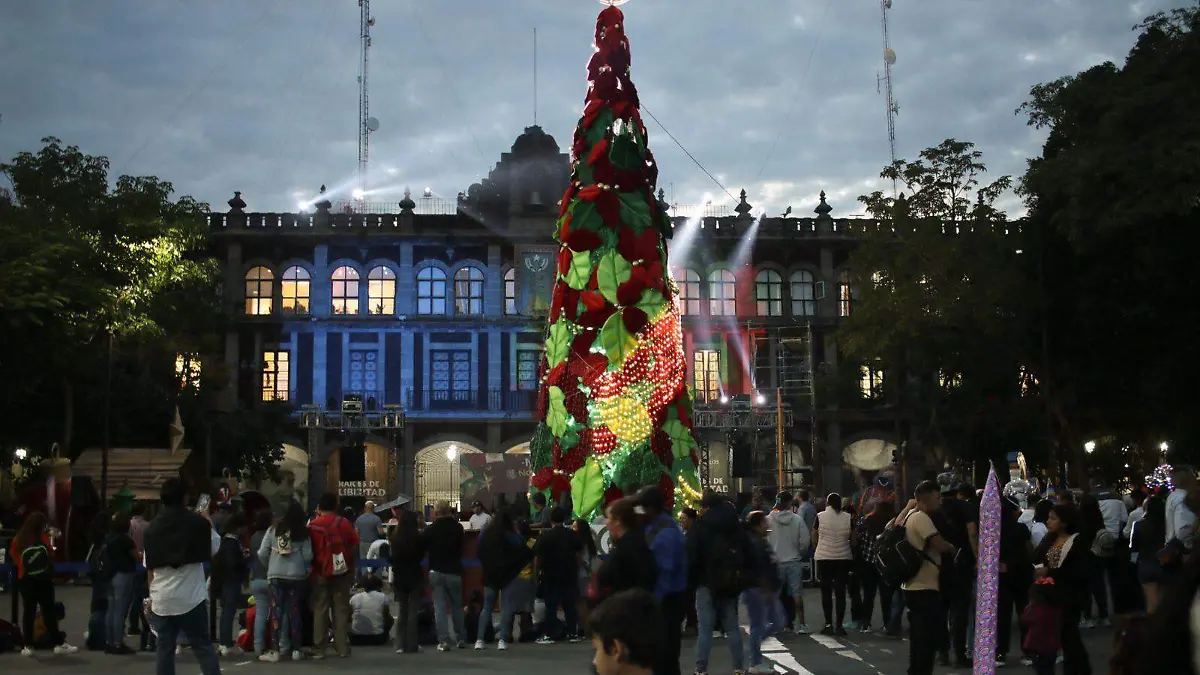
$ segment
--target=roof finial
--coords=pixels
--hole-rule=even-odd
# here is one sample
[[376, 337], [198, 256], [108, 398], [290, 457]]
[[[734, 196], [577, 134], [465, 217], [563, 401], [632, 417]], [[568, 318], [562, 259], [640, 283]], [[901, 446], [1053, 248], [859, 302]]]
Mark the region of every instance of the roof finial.
[[824, 190], [822, 190], [819, 195], [819, 204], [815, 207], [814, 212], [818, 214], [818, 219], [831, 219], [829, 215], [833, 209], [826, 201], [826, 194]]

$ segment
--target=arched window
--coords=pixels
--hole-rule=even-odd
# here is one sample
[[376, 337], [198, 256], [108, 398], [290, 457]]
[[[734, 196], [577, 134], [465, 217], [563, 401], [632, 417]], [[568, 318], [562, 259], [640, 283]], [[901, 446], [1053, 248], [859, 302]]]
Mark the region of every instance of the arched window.
[[504, 313], [507, 315], [513, 315], [517, 314], [516, 291], [515, 268], [510, 268], [504, 272]]
[[271, 315], [273, 304], [273, 285], [274, 277], [273, 273], [268, 267], [257, 266], [250, 269], [245, 276], [245, 314], [256, 316]]
[[761, 270], [756, 277], [756, 288], [757, 314], [761, 316], [774, 317], [782, 316], [782, 289], [783, 285], [781, 275], [773, 270]]
[[689, 269], [676, 271], [675, 279], [680, 291], [679, 296], [679, 303], [681, 314], [691, 316], [699, 315], [701, 308], [700, 277], [696, 271]]
[[281, 287], [282, 303], [282, 312], [286, 314], [305, 315], [310, 314], [311, 280], [310, 274], [305, 268], [298, 266], [293, 266], [284, 271]]
[[483, 296], [484, 276], [483, 271], [476, 267], [469, 266], [459, 269], [454, 275], [455, 314], [464, 315], [478, 315], [483, 313]]
[[395, 314], [396, 280], [395, 273], [389, 268], [385, 266], [377, 266], [370, 271], [368, 277], [368, 314], [385, 315]]
[[722, 269], [711, 272], [708, 277], [709, 295], [709, 312], [711, 316], [732, 316], [736, 315], [735, 297], [736, 293], [736, 280], [734, 275], [731, 271]]
[[811, 317], [816, 315], [816, 303], [815, 280], [812, 272], [805, 270], [800, 270], [793, 273], [790, 278], [791, 311], [793, 316], [804, 317]]
[[417, 275], [417, 313], [423, 315], [446, 315], [446, 273], [438, 267], [429, 266], [420, 270]]
[[353, 267], [343, 266], [336, 269], [332, 275], [332, 313], [336, 315], [359, 315], [360, 291], [359, 293], [360, 275]]
[[838, 276], [837, 290], [838, 294], [838, 309], [840, 317], [849, 317], [851, 312], [854, 298], [854, 293], [849, 274], [847, 271], [843, 270]]

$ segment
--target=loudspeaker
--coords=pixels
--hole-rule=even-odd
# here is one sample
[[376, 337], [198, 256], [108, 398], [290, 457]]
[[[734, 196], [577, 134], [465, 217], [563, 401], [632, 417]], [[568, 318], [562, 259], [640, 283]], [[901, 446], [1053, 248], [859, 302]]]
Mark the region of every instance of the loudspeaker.
[[754, 452], [754, 447], [752, 443], [734, 441], [731, 445], [732, 462], [731, 469], [731, 476], [735, 478], [749, 478], [754, 476], [753, 458]]

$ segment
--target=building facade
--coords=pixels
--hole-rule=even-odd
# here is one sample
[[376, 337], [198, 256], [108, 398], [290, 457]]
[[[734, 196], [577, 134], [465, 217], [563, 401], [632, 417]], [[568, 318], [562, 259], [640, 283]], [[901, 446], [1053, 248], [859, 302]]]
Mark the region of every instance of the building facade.
[[[544, 329], [558, 248], [552, 237], [558, 212], [556, 202], [570, 178], [569, 157], [537, 126], [526, 129], [483, 181], [451, 200], [407, 196], [394, 208], [320, 201], [312, 213], [252, 213], [238, 192], [228, 212], [209, 216], [223, 271], [225, 297], [236, 318], [226, 336], [223, 363], [233, 385], [227, 388], [224, 406], [286, 400], [304, 411], [339, 411], [346, 400], [361, 401], [367, 413], [403, 414], [403, 427], [366, 432], [334, 428], [298, 428], [292, 449], [307, 454], [313, 494], [336, 488], [345, 497], [379, 500], [398, 491], [415, 496], [418, 504], [469, 497], [519, 491], [528, 474], [527, 457]], [[706, 451], [702, 476], [715, 489], [746, 490], [787, 465], [786, 484], [812, 480], [845, 490], [853, 485], [843, 473], [843, 448], [865, 438], [890, 444], [893, 429], [883, 414], [869, 409], [841, 412], [812, 399], [813, 372], [837, 362], [833, 328], [852, 308], [853, 296], [842, 268], [864, 221], [834, 219], [823, 194], [814, 218], [752, 218], [745, 194], [734, 210], [674, 208], [676, 233], [670, 244], [697, 407], [717, 415], [698, 431]], [[719, 412], [725, 409], [775, 410], [778, 401], [788, 409], [780, 454], [775, 429], [735, 430]], [[864, 392], [871, 397], [878, 374], [864, 370]], [[815, 475], [798, 471], [816, 463]]]

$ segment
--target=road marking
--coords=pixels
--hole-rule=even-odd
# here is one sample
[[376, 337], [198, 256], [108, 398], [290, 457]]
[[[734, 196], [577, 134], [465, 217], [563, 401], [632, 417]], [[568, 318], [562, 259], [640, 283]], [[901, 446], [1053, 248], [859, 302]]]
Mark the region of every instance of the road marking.
[[819, 644], [834, 651], [839, 650], [844, 648], [842, 644], [837, 640], [831, 637], [817, 634], [810, 635], [810, 637]]
[[851, 650], [842, 650], [834, 652], [841, 656], [862, 662], [863, 661], [862, 657], [858, 655], [855, 651]]
[[247, 665], [253, 663], [253, 661], [249, 660], [241, 662], [234, 664], [237, 666], [242, 666]]
[[778, 654], [773, 654], [765, 657], [790, 670], [793, 671], [798, 675], [815, 675], [811, 671], [802, 666], [790, 653], [782, 653]]

